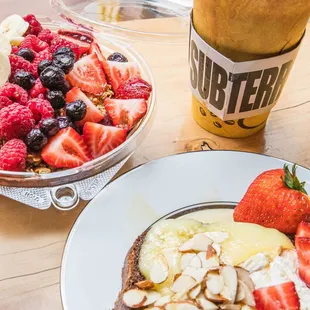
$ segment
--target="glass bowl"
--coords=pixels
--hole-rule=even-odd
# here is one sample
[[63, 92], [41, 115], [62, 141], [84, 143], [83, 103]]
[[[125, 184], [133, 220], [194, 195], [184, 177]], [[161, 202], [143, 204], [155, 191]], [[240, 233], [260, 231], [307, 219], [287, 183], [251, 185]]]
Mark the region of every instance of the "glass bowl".
[[[129, 61], [133, 61], [139, 64], [141, 71], [142, 77], [152, 85], [153, 91], [148, 102], [148, 109], [147, 113], [144, 117], [131, 131], [126, 141], [118, 147], [105, 155], [86, 163], [79, 167], [46, 174], [38, 174], [31, 172], [12, 172], [0, 170], [0, 185], [4, 186], [30, 188], [47, 187], [52, 187], [67, 184], [85, 179], [107, 170], [121, 162], [133, 153], [145, 138], [151, 127], [155, 106], [155, 95], [156, 91], [154, 79], [150, 69], [143, 57], [127, 44], [116, 39], [112, 36], [108, 34], [102, 34], [98, 32], [92, 32], [92, 35], [96, 38], [104, 53], [109, 54], [116, 51], [120, 52], [126, 56]], [[63, 28], [77, 30], [82, 28], [65, 23], [52, 21], [47, 18], [38, 18], [43, 26], [54, 31]]]

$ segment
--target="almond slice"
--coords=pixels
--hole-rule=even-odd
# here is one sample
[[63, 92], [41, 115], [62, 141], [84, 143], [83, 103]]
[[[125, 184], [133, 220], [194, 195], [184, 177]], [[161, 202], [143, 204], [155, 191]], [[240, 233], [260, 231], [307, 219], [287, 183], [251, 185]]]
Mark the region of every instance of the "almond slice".
[[220, 293], [223, 290], [224, 286], [224, 280], [222, 276], [218, 274], [213, 272], [209, 272], [207, 276], [206, 286], [211, 293], [216, 295]]
[[207, 250], [206, 253], [206, 259], [213, 258], [211, 257], [217, 256], [217, 252], [216, 251], [213, 247], [212, 245], [209, 245]]
[[193, 238], [190, 239], [184, 243], [179, 247], [179, 251], [182, 252], [188, 252], [193, 251], [197, 252], [206, 251], [208, 247], [208, 245], [212, 244], [212, 240], [203, 234], [196, 234], [198, 235], [194, 235]]
[[199, 284], [197, 285], [189, 291], [188, 295], [190, 299], [196, 299], [196, 298], [200, 293], [202, 288], [201, 284]]
[[148, 280], [144, 280], [139, 282], [138, 282], [134, 285], [136, 286], [140, 289], [143, 289], [141, 290], [146, 289], [146, 290], [148, 289], [152, 289], [154, 287], [154, 283], [152, 281]]
[[216, 295], [211, 293], [208, 289], [205, 289], [204, 294], [205, 298], [212, 302], [224, 302], [228, 300], [226, 299], [220, 295]]
[[180, 263], [181, 269], [184, 270], [190, 263], [196, 255], [197, 254], [191, 253], [186, 253], [182, 255]]
[[220, 274], [223, 278], [224, 282], [224, 284], [228, 289], [230, 296], [229, 301], [232, 303], [234, 303], [236, 298], [238, 282], [237, 275], [237, 273], [234, 267], [230, 266], [226, 265], [228, 266], [223, 266], [220, 270]]
[[167, 310], [200, 310], [195, 304], [189, 301], [180, 301], [176, 302], [171, 302], [166, 304], [164, 309]]
[[191, 261], [188, 266], [191, 266], [196, 268], [200, 268], [202, 267], [202, 263], [198, 255], [195, 255], [195, 256]]
[[123, 302], [127, 307], [134, 308], [138, 308], [142, 307], [144, 303], [147, 299], [147, 293], [148, 292], [137, 289], [133, 289], [126, 291], [123, 295]]
[[162, 283], [163, 282], [168, 278], [169, 270], [168, 264], [165, 258], [162, 254], [160, 254], [155, 257], [155, 258], [150, 270], [150, 278], [153, 283], [158, 284]]
[[252, 292], [256, 289], [255, 288], [254, 284], [250, 276], [250, 273], [246, 270], [240, 267], [235, 267], [235, 271], [236, 269], [238, 279], [245, 283], [247, 285], [251, 292]]
[[249, 306], [254, 307], [255, 305], [254, 295], [253, 294], [250, 289], [243, 281], [239, 280], [238, 279], [238, 283], [243, 289], [245, 294], [245, 298], [243, 300], [244, 303]]
[[238, 285], [237, 289], [236, 302], [240, 302], [240, 301], [244, 300], [245, 296], [245, 291], [242, 285], [241, 286], [238, 279]]
[[242, 309], [242, 305], [232, 304], [223, 304], [225, 305], [220, 305], [220, 309], [227, 310], [240, 310]]
[[221, 243], [223, 242], [230, 237], [229, 233], [225, 232], [205, 232], [207, 233], [203, 233], [214, 242], [217, 243]]
[[201, 252], [197, 254], [199, 257], [202, 263], [202, 267], [204, 268], [208, 268], [209, 269], [214, 267], [218, 267], [220, 264], [219, 259], [217, 255], [212, 256], [212, 257], [207, 259], [207, 252]]
[[208, 269], [204, 268], [197, 268], [190, 266], [188, 266], [182, 273], [182, 275], [186, 275], [191, 277], [195, 279], [198, 282], [196, 283], [201, 283], [206, 275], [208, 271]]
[[221, 254], [221, 245], [217, 243], [213, 243], [212, 246], [215, 251], [216, 251], [216, 255], [219, 257]]
[[231, 302], [232, 296], [231, 298], [231, 293], [227, 286], [226, 287], [225, 285], [220, 293], [220, 297], [221, 296], [226, 300], [230, 302]]
[[196, 300], [197, 303], [199, 307], [203, 309], [201, 310], [215, 310], [219, 309], [217, 305], [212, 302], [208, 300], [202, 295], [200, 295]]
[[152, 310], [162, 310], [162, 308], [156, 307], [152, 307], [154, 306], [150, 307], [149, 307], [145, 309]]
[[168, 295], [166, 296], [164, 296], [158, 299], [154, 304], [154, 306], [162, 306], [171, 301], [171, 297]]
[[183, 274], [177, 278], [174, 282], [171, 287], [171, 289], [174, 293], [183, 292], [187, 292], [191, 289], [197, 284], [196, 280], [192, 277], [188, 275], [183, 275]]
[[160, 297], [161, 299], [161, 294], [155, 291], [147, 291], [147, 299], [143, 302], [143, 306], [148, 306], [154, 304]]

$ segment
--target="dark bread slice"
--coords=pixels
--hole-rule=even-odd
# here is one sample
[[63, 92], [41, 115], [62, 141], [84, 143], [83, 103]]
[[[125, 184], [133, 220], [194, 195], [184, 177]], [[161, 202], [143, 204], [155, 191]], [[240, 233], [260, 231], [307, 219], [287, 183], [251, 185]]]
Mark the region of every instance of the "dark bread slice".
[[129, 310], [131, 309], [124, 304], [122, 300], [123, 293], [130, 289], [134, 288], [136, 283], [140, 281], [145, 280], [144, 276], [141, 273], [139, 269], [139, 261], [140, 251], [146, 235], [148, 231], [147, 230], [137, 238], [127, 254], [122, 271], [122, 289], [114, 306], [114, 310]]

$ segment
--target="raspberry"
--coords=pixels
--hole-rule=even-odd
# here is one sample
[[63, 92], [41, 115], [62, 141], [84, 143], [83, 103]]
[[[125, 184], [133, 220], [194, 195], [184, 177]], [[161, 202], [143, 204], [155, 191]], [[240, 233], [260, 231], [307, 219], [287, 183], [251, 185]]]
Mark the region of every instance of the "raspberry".
[[14, 102], [18, 103], [22, 105], [26, 105], [28, 101], [28, 94], [26, 90], [25, 90], [21, 87], [15, 84], [7, 83], [1, 87], [0, 88], [0, 96], [4, 96], [8, 98]]
[[36, 52], [40, 52], [48, 48], [50, 48], [49, 47], [48, 43], [45, 42], [40, 40], [39, 38], [33, 35], [27, 35], [20, 45], [20, 48], [28, 48]]
[[34, 15], [33, 14], [29, 14], [22, 18], [29, 23], [29, 27], [26, 33], [26, 35], [31, 34], [37, 36], [42, 30], [43, 29], [41, 25]]
[[28, 108], [32, 111], [35, 121], [40, 121], [41, 119], [52, 118], [54, 117], [54, 111], [49, 101], [48, 101], [44, 99], [36, 98], [29, 101], [28, 102]]
[[25, 137], [28, 133], [34, 126], [35, 123], [32, 112], [28, 108], [17, 103], [14, 103], [0, 110], [0, 138], [8, 140], [16, 138], [21, 138]]
[[36, 70], [38, 70], [38, 66], [41, 61], [46, 59], [48, 60], [52, 60], [52, 55], [50, 51], [48, 50], [50, 49], [45, 49], [47, 50], [44, 50], [36, 54], [34, 59], [32, 63], [32, 64]]
[[17, 52], [19, 49], [19, 47], [14, 45], [12, 45], [11, 54], [13, 54], [17, 53]]
[[12, 139], [4, 144], [0, 151], [0, 169], [10, 171], [24, 171], [25, 169], [26, 160], [27, 154], [27, 148], [25, 144], [22, 140], [16, 139]]
[[4, 96], [0, 96], [0, 110], [5, 107], [11, 105], [13, 103], [8, 97]]
[[17, 71], [22, 70], [32, 73], [36, 78], [37, 76], [37, 71], [34, 67], [30, 62], [26, 60], [22, 57], [16, 55], [12, 55], [12, 54], [8, 56], [10, 61], [11, 67], [11, 73], [10, 80], [13, 80], [14, 76]]
[[56, 38], [57, 36], [58, 38], [58, 35], [50, 30], [48, 29], [44, 29], [39, 33], [38, 37], [40, 40], [45, 42], [49, 44], [50, 45], [52, 40]]
[[34, 85], [29, 92], [30, 97], [33, 98], [39, 98], [44, 99], [46, 94], [47, 90], [42, 84], [39, 78], [38, 78], [35, 83]]
[[50, 49], [52, 53], [56, 52], [60, 47], [68, 47], [72, 49], [76, 56], [76, 59], [79, 59], [80, 55], [80, 49], [78, 45], [74, 43], [59, 37], [54, 38], [51, 43]]

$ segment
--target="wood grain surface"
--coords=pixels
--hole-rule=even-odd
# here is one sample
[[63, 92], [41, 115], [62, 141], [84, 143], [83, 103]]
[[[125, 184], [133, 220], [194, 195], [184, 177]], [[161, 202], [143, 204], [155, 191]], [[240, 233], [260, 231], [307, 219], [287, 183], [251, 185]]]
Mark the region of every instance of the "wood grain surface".
[[[146, 162], [160, 157], [181, 152], [197, 150], [224, 149], [241, 150], [267, 154], [293, 161], [306, 166], [310, 166], [310, 145], [309, 141], [310, 123], [310, 31], [306, 36], [287, 85], [278, 104], [273, 111], [266, 127], [262, 132], [250, 138], [234, 140], [215, 136], [203, 130], [196, 124], [191, 115], [191, 96], [189, 88], [189, 70], [187, 64], [187, 38], [182, 45], [155, 45], [144, 43], [135, 43], [134, 47], [144, 55], [155, 76], [157, 92], [157, 113], [152, 130], [147, 138], [124, 167], [121, 173]], [[74, 221], [85, 205], [85, 202], [71, 212], [61, 212], [51, 208], [45, 211], [40, 211], [20, 204], [4, 197], [0, 197], [0, 310], [35, 310], [39, 309], [50, 310], [62, 309], [59, 287], [59, 278], [62, 254], [66, 239]], [[0, 0], [1, 9], [0, 19], [12, 13], [29, 14], [29, 7], [34, 7], [33, 13], [56, 17], [49, 7], [48, 0], [36, 1]], [[171, 27], [170, 20], [152, 21], [154, 27]], [[139, 26], [144, 27], [141, 21]]]

